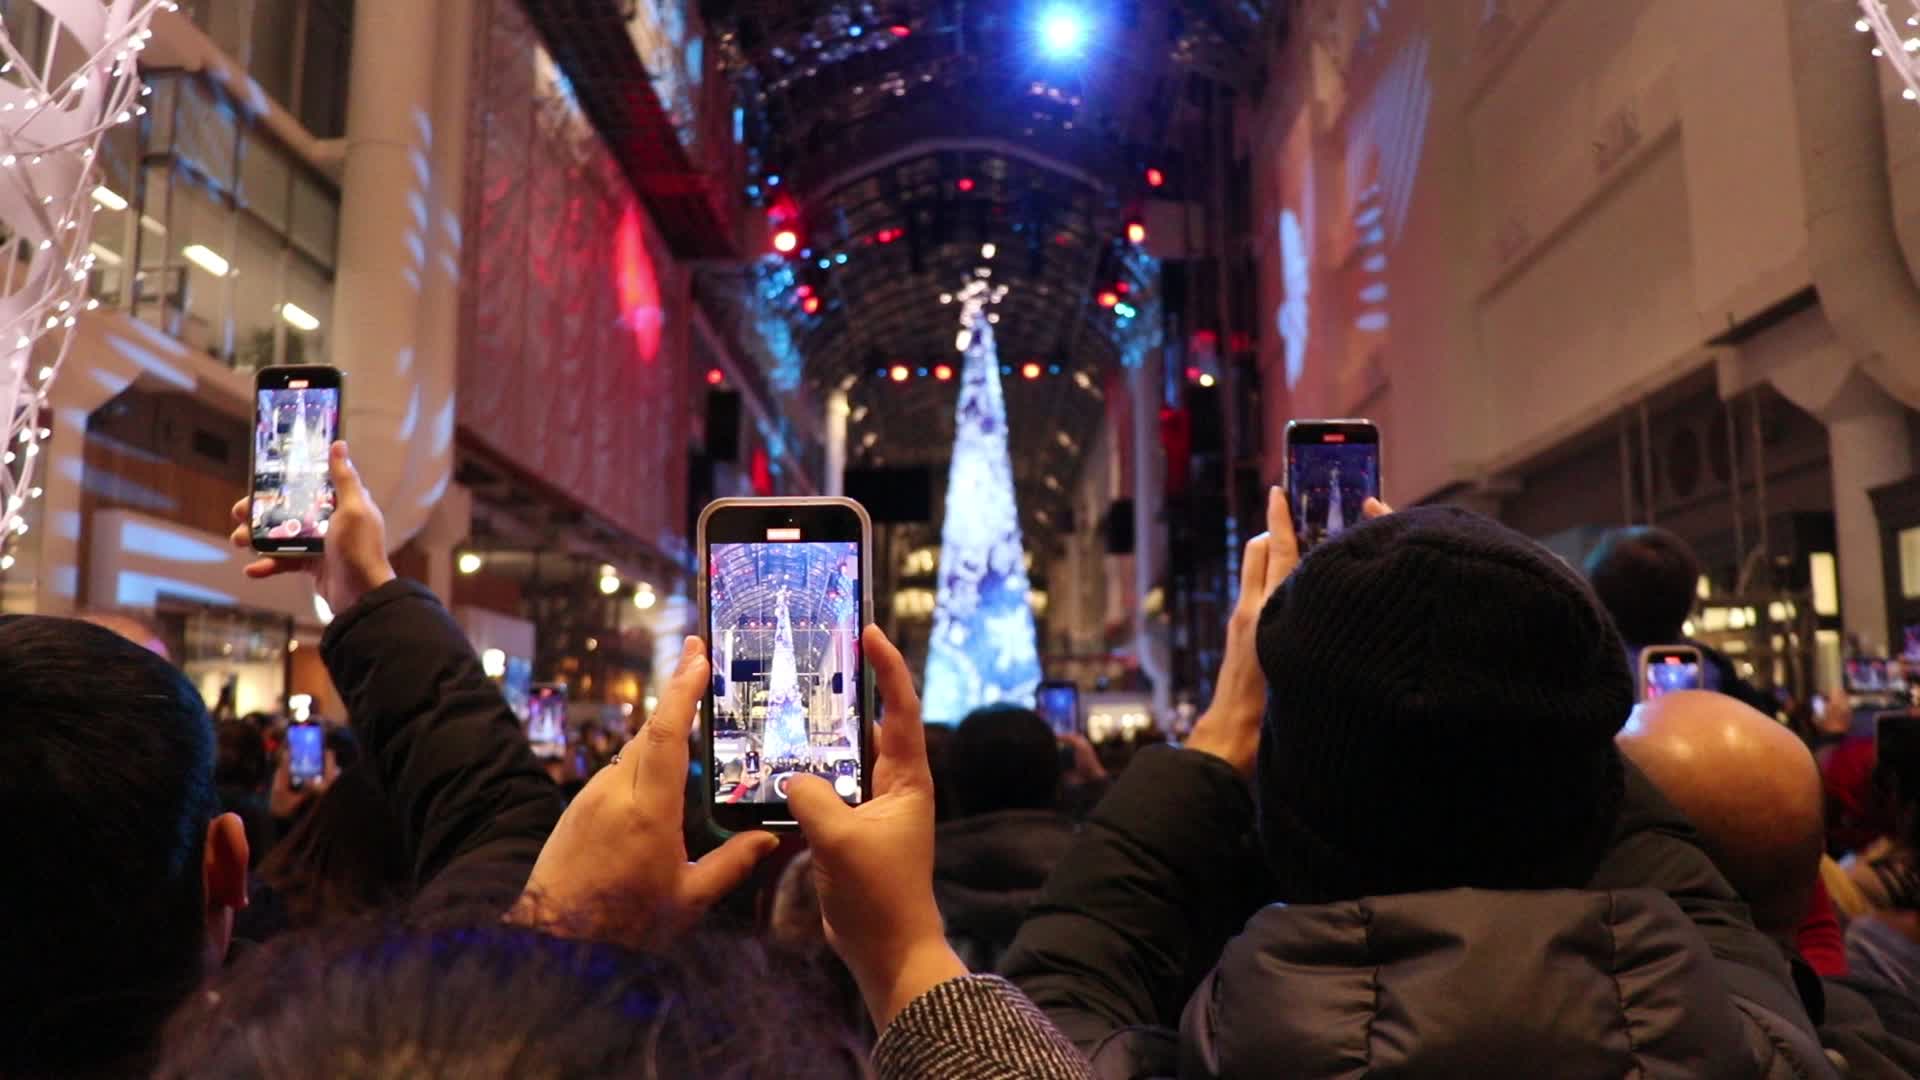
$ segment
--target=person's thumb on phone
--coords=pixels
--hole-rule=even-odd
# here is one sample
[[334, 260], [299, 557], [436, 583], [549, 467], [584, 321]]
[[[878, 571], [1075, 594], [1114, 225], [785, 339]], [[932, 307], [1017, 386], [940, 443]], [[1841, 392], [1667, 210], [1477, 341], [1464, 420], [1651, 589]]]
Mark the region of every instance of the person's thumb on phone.
[[811, 846], [817, 851], [831, 846], [853, 811], [834, 791], [830, 783], [818, 776], [802, 774], [793, 777], [788, 784], [788, 800], [789, 808]]

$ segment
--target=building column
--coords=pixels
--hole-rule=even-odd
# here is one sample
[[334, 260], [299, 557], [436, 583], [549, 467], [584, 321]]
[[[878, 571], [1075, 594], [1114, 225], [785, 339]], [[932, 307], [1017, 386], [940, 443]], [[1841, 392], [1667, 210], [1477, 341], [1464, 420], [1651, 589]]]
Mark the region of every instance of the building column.
[[441, 114], [440, 70], [469, 43], [443, 41], [443, 9], [470, 5], [418, 2], [357, 4], [355, 13], [334, 312], [333, 361], [347, 371], [343, 433], [354, 447], [356, 463], [386, 517], [389, 543], [397, 548], [421, 530], [451, 478], [454, 352], [442, 309], [454, 296], [433, 256], [446, 210], [458, 218], [460, 207], [435, 204], [450, 182], [457, 190], [461, 125]]
[[1168, 627], [1147, 614], [1147, 596], [1163, 580], [1167, 557], [1166, 530], [1161, 520], [1165, 493], [1166, 464], [1160, 438], [1159, 415], [1165, 400], [1161, 351], [1151, 349], [1140, 367], [1127, 373], [1131, 410], [1135, 533], [1134, 556], [1133, 607], [1137, 655], [1142, 670], [1154, 683], [1153, 706], [1156, 722], [1169, 718], [1172, 710], [1172, 661]]
[[1906, 408], [1858, 370], [1820, 415], [1828, 429], [1839, 583], [1843, 628], [1870, 655], [1886, 655], [1890, 646], [1881, 531], [1868, 491], [1913, 476], [1914, 466]]
[[829, 394], [827, 402], [824, 447], [826, 476], [822, 478], [822, 490], [829, 496], [844, 495], [844, 479], [848, 423], [850, 408], [846, 391], [836, 388]]

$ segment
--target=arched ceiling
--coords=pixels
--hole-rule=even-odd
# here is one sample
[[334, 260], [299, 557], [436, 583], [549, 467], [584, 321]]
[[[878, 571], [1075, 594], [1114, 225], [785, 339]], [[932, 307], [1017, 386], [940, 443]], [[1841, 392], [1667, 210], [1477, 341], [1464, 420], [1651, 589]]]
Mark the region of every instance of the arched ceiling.
[[[749, 157], [748, 194], [768, 206], [789, 203], [798, 209], [805, 256], [762, 283], [762, 295], [785, 305], [805, 379], [820, 401], [836, 388], [849, 392], [849, 464], [939, 464], [948, 459], [958, 381], [932, 377], [939, 364], [957, 365], [958, 306], [942, 301], [983, 270], [1008, 291], [995, 311], [1016, 477], [1026, 528], [1045, 534], [1063, 523], [1072, 483], [1105, 407], [1104, 390], [1129, 337], [1147, 328], [1096, 303], [1097, 293], [1125, 279], [1137, 310], [1151, 296], [1154, 275], [1120, 237], [1146, 194], [1144, 168], [1153, 163], [1199, 42], [1224, 45], [1237, 23], [1257, 24], [1257, 7], [1181, 0], [1070, 0], [1089, 22], [1086, 46], [1077, 58], [1050, 58], [1037, 39], [1038, 14], [1055, 0], [901, 0], [860, 4], [811, 0], [744, 0], [726, 5], [717, 26], [744, 113]], [[912, 373], [904, 383], [878, 373], [898, 363]], [[1037, 380], [1021, 374], [1029, 361], [1041, 365]], [[820, 302], [810, 315], [802, 305], [809, 294]]]

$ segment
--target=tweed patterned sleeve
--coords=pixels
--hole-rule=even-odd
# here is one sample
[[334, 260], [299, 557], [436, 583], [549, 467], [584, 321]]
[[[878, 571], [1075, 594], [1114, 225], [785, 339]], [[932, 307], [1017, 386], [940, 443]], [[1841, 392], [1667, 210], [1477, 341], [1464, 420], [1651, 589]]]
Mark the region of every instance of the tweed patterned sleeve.
[[882, 1034], [872, 1055], [876, 1076], [884, 1080], [1089, 1080], [1093, 1075], [1087, 1061], [1016, 987], [995, 975], [973, 975], [951, 979], [922, 994], [897, 1015]]

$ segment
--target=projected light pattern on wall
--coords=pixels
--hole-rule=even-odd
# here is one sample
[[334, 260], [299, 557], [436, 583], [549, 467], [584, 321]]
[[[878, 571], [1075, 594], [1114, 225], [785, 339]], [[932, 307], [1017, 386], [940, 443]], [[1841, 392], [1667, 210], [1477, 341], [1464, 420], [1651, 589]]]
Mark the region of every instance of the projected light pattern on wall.
[[977, 706], [1005, 702], [1031, 706], [1041, 674], [1010, 460], [999, 361], [991, 325], [983, 313], [987, 300], [978, 287], [964, 308], [962, 337], [965, 351], [942, 538], [935, 617], [924, 683], [924, 716], [931, 722], [956, 722]]

